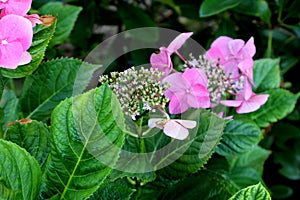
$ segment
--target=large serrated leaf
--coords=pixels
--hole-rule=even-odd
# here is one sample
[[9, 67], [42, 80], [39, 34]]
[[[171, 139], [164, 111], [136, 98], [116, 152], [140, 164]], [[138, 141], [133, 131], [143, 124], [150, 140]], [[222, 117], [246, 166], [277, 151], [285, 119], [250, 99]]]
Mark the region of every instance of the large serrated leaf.
[[[37, 72], [30, 76], [26, 79], [20, 100], [21, 109], [26, 117], [27, 114], [27, 118], [42, 120], [49, 117], [53, 109], [63, 100], [68, 97], [71, 97], [73, 93], [77, 92], [73, 90], [79, 89], [82, 86], [84, 89], [88, 84], [90, 79], [97, 66], [88, 64], [76, 59], [68, 58], [62, 58], [42, 63], [40, 67]], [[76, 87], [74, 86], [75, 80], [86, 78], [84, 80], [76, 82]], [[78, 93], [82, 93], [82, 89], [78, 92]]]
[[221, 141], [221, 143], [216, 150], [218, 154], [225, 156], [232, 155], [237, 155], [245, 152], [252, 148], [255, 145], [262, 139], [262, 134], [260, 129], [253, 121], [246, 119], [235, 119], [228, 123], [225, 128], [223, 137]]
[[31, 54], [32, 58], [31, 62], [28, 64], [20, 66], [17, 68], [13, 70], [6, 69], [2, 69], [2, 72], [4, 76], [11, 78], [21, 78], [27, 76], [31, 74], [38, 68], [44, 57], [46, 49], [55, 31], [56, 25], [56, 19], [55, 22], [53, 22], [51, 26], [38, 25], [34, 28], [34, 32], [32, 44], [28, 51]]
[[18, 109], [19, 111], [18, 105], [19, 101], [16, 96], [12, 90], [4, 90], [3, 96], [0, 102], [0, 108], [4, 109], [3, 110], [3, 117], [0, 124], [3, 131], [5, 131], [8, 124], [18, 119]]
[[257, 184], [252, 186], [250, 186], [239, 191], [230, 198], [228, 199], [231, 200], [271, 200], [271, 199], [270, 195], [265, 187], [260, 183]]
[[199, 13], [200, 17], [206, 17], [214, 15], [229, 9], [232, 8], [236, 7], [242, 1], [240, 0], [204, 0], [200, 7]]
[[116, 199], [129, 200], [132, 195], [135, 191], [127, 186], [116, 182], [112, 182], [106, 181], [106, 182], [102, 184], [99, 188], [89, 199], [90, 200], [105, 200], [112, 199], [110, 200]]
[[293, 94], [290, 92], [286, 90], [282, 89], [274, 89], [272, 90], [267, 91], [263, 92], [266, 93], [270, 95], [267, 102], [258, 110], [254, 112], [247, 114], [253, 120], [261, 127], [266, 127], [271, 123], [275, 122], [283, 118], [294, 109], [296, 103], [298, 98], [298, 96]]
[[27, 152], [14, 143], [0, 139], [0, 191], [4, 191], [4, 193], [0, 192], [0, 199], [7, 199], [30, 200], [34, 200], [38, 199], [41, 180], [41, 171], [39, 166], [36, 160]]
[[49, 2], [41, 7], [39, 10], [40, 13], [45, 15], [49, 15], [50, 14], [58, 17], [58, 19], [56, 31], [49, 45], [52, 46], [59, 44], [62, 44], [69, 36], [74, 26], [76, 20], [79, 14], [82, 9], [81, 7], [70, 5], [65, 5], [64, 3], [60, 2]]
[[254, 75], [253, 79], [256, 86], [254, 90], [256, 92], [264, 92], [262, 91], [278, 88], [280, 87], [280, 78], [279, 63], [279, 59], [259, 59], [261, 60], [256, 60], [254, 63], [253, 73]]
[[124, 122], [123, 115], [119, 104], [116, 98], [109, 89], [107, 85], [104, 85], [99, 88], [90, 91], [86, 93], [66, 100], [57, 106], [53, 112], [51, 118], [51, 150], [46, 165], [41, 194], [43, 198], [47, 198], [56, 197], [58, 199], [86, 199], [94, 193], [109, 174], [117, 160], [124, 141], [124, 133], [123, 135]]
[[213, 172], [207, 170], [203, 170], [196, 175], [191, 177], [186, 178], [181, 181], [170, 188], [162, 192], [162, 195], [157, 199], [168, 200], [170, 199], [175, 200], [187, 199], [190, 200], [209, 200], [224, 199], [228, 198], [234, 194], [238, 190], [232, 182], [227, 178]]
[[223, 134], [223, 130], [225, 125], [225, 120], [209, 112], [203, 111], [200, 116], [198, 123], [198, 129], [195, 135], [189, 141], [184, 143], [175, 150], [174, 150], [167, 155], [165, 159], [169, 159], [176, 154], [180, 152], [182, 148], [186, 148], [182, 155], [174, 162], [168, 166], [159, 171], [161, 175], [168, 177], [172, 177], [176, 179], [181, 178], [188, 174], [197, 172], [208, 160], [215, 151], [217, 146], [219, 143]]
[[49, 132], [48, 128], [44, 123], [36, 121], [30, 121], [27, 123], [23, 123], [17, 122], [9, 126], [9, 127], [6, 132], [4, 140], [5, 139], [11, 141], [17, 144], [25, 149], [39, 162], [40, 166], [43, 166], [47, 158], [48, 153], [49, 149]]

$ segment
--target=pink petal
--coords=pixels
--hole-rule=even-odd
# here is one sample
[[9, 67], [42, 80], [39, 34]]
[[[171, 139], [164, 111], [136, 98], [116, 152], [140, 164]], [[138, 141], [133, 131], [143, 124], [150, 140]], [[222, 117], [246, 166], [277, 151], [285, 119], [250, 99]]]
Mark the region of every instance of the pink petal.
[[244, 47], [245, 51], [247, 51], [250, 56], [252, 57], [254, 56], [256, 52], [256, 48], [254, 43], [254, 39], [252, 36], [247, 42]]
[[191, 95], [198, 96], [202, 96], [209, 97], [209, 93], [207, 89], [207, 88], [202, 85], [198, 84], [194, 85], [193, 85], [190, 90]]
[[165, 124], [164, 129], [164, 133], [168, 136], [179, 140], [183, 140], [187, 138], [189, 133], [187, 129], [180, 124], [175, 121], [171, 120]]
[[163, 129], [163, 125], [162, 125], [156, 123], [159, 122], [165, 119], [161, 118], [152, 118], [148, 120], [148, 124], [149, 128], [152, 128], [156, 127], [160, 129]]
[[164, 84], [166, 81], [170, 86], [169, 90], [173, 92], [181, 91], [182, 90], [184, 91], [189, 88], [189, 83], [182, 77], [182, 73], [178, 72], [177, 73], [173, 73], [165, 78], [163, 80]]
[[193, 69], [186, 69], [182, 76], [186, 81], [190, 83], [190, 85], [196, 84], [200, 84], [206, 87], [207, 87], [208, 83], [208, 80], [206, 75], [202, 70], [195, 68], [191, 68]]
[[238, 100], [224, 100], [219, 102], [222, 103], [220, 104], [230, 107], [237, 107], [241, 105], [242, 101]]
[[237, 113], [247, 113], [252, 112], [258, 110], [261, 106], [262, 105], [266, 102], [269, 96], [270, 95], [265, 94], [261, 95], [256, 95], [254, 94], [248, 101], [244, 101], [236, 110]]
[[24, 65], [30, 63], [32, 58], [30, 53], [26, 51], [24, 52], [23, 52], [20, 62], [19, 61], [18, 65]]
[[172, 120], [180, 124], [184, 127], [190, 129], [195, 128], [197, 124], [197, 122], [192, 120], [181, 120], [176, 119]]
[[244, 97], [244, 98], [246, 101], [249, 100], [252, 95], [253, 94], [251, 85], [250, 84], [247, 79], [246, 77], [244, 80], [244, 95], [243, 93]]
[[165, 72], [164, 77], [166, 76], [171, 72], [172, 68], [172, 64], [170, 56], [165, 48], [160, 48], [160, 53], [156, 54], [157, 53], [153, 53], [150, 58], [150, 62], [153, 68], [157, 68], [160, 72]]
[[0, 32], [1, 30], [0, 40], [5, 39], [9, 42], [13, 41], [17, 41], [21, 43], [23, 48], [21, 50], [26, 51], [30, 46], [32, 42], [33, 33], [32, 26], [31, 22], [27, 19], [23, 17], [15, 15], [5, 15], [0, 21]]
[[172, 54], [182, 47], [182, 46], [186, 41], [193, 33], [194, 32], [190, 32], [186, 33], [182, 33], [175, 38], [169, 45], [167, 48], [170, 54]]
[[206, 56], [210, 59], [215, 61], [216, 63], [220, 58], [220, 63], [223, 64], [225, 62], [223, 54], [220, 49], [215, 47], [211, 47], [206, 53]]
[[221, 36], [218, 38], [211, 44], [211, 48], [215, 48], [219, 49], [219, 50], [222, 54], [223, 55], [230, 55], [230, 52], [228, 47], [228, 43], [233, 40], [232, 38], [225, 36]]
[[[169, 110], [170, 114], [179, 114], [185, 112], [188, 108], [188, 106], [186, 102], [182, 101], [179, 101], [177, 96], [175, 94], [170, 100], [169, 106]], [[182, 97], [180, 97], [180, 100], [181, 100]]]
[[238, 63], [238, 67], [247, 78], [249, 78], [250, 81], [253, 82], [253, 66], [254, 62], [252, 58], [248, 58], [243, 60]]
[[236, 39], [228, 42], [228, 46], [230, 53], [234, 55], [238, 55], [239, 51], [240, 52], [244, 45], [245, 44], [244, 41], [239, 39]]
[[37, 14], [33, 14], [29, 15], [25, 15], [24, 17], [31, 21], [32, 25], [33, 28], [34, 26], [35, 28], [36, 24], [41, 24], [44, 23], [40, 20], [40, 16]]
[[1, 16], [4, 16], [10, 14], [14, 14], [18, 15], [23, 16], [29, 11], [31, 6], [32, 0], [8, 0], [7, 2], [3, 3], [0, 0], [0, 8], [3, 8], [1, 12]]
[[[17, 68], [18, 65], [21, 59], [23, 53], [23, 49], [20, 43], [18, 42], [10, 42], [10, 43], [3, 45], [4, 44], [0, 44], [0, 66], [6, 68], [13, 69]], [[1, 38], [0, 40], [1, 42]]]

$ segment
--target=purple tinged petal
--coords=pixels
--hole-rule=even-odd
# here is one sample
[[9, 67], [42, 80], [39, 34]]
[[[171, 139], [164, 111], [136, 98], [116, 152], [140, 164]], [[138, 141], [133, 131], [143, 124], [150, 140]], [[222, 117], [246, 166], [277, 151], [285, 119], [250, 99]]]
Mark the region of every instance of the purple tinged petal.
[[156, 127], [160, 129], [163, 129], [163, 125], [162, 125], [158, 123], [164, 120], [163, 118], [152, 118], [148, 120], [148, 124], [149, 128], [152, 128]]
[[168, 136], [179, 140], [183, 140], [187, 138], [189, 133], [189, 131], [183, 126], [179, 123], [173, 120], [171, 120], [165, 124], [163, 132]]
[[252, 57], [254, 56], [256, 52], [256, 48], [254, 43], [254, 39], [252, 36], [247, 42], [245, 45], [244, 50], [245, 48], [245, 52], [246, 50], [251, 57]]
[[171, 56], [171, 54], [172, 54], [182, 47], [182, 46], [186, 41], [189, 37], [190, 38], [193, 33], [194, 32], [189, 32], [187, 33], [182, 33], [175, 38], [169, 45], [167, 48]]
[[26, 51], [24, 52], [23, 53], [21, 59], [18, 64], [19, 65], [24, 65], [30, 63], [30, 62], [32, 59], [32, 57], [30, 53]]
[[18, 64], [20, 61], [23, 53], [22, 46], [19, 42], [10, 42], [7, 44], [0, 44], [0, 66], [6, 68], [13, 69], [17, 68]]
[[236, 112], [240, 114], [243, 113], [247, 113], [252, 112], [258, 110], [261, 106], [261, 105], [265, 104], [269, 96], [270, 95], [265, 94], [261, 95], [252, 94], [254, 95], [247, 101], [244, 101], [236, 110]]
[[224, 100], [219, 102], [221, 103], [221, 104], [225, 106], [232, 107], [237, 107], [241, 105], [242, 103], [242, 101], [240, 100]]
[[252, 88], [250, 84], [247, 79], [246, 77], [244, 80], [244, 92], [243, 90], [244, 94], [243, 93], [244, 97], [244, 100], [247, 100], [245, 101], [249, 100], [253, 93], [252, 90]]
[[10, 14], [14, 14], [18, 15], [23, 16], [29, 11], [31, 6], [32, 0], [9, 0], [5, 2], [1, 2], [0, 0], [0, 8], [2, 8], [1, 15], [1, 17]]
[[242, 49], [244, 45], [245, 44], [243, 40], [237, 39], [233, 40], [228, 42], [228, 46], [229, 50], [232, 55], [238, 55], [239, 53]]
[[171, 99], [170, 98], [169, 109], [170, 114], [179, 114], [185, 112], [188, 108], [188, 106], [186, 102], [181, 99], [183, 97], [178, 97], [180, 98], [179, 100], [177, 95], [173, 95]]
[[165, 72], [164, 77], [168, 75], [171, 71], [173, 67], [170, 56], [166, 48], [161, 47], [160, 50], [159, 54], [153, 53], [150, 58], [150, 62], [153, 68], [157, 68], [159, 72]]
[[191, 129], [195, 128], [197, 124], [197, 122], [192, 120], [183, 120], [176, 119], [172, 120], [180, 124], [186, 128]]
[[202, 70], [194, 68], [190, 69], [187, 69], [182, 75], [183, 78], [191, 85], [196, 84], [200, 84], [206, 87], [207, 87], [208, 83], [208, 80], [206, 75]]

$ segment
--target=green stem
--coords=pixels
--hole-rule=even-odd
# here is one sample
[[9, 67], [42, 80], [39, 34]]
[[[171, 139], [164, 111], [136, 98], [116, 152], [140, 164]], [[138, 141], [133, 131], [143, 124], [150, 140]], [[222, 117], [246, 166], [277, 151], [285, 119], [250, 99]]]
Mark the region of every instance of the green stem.
[[14, 81], [13, 79], [9, 79], [9, 86], [12, 91], [14, 91], [15, 95], [16, 94], [16, 90], [15, 86]]
[[273, 31], [271, 30], [269, 31], [268, 40], [268, 44], [266, 54], [266, 58], [271, 58], [272, 54], [272, 39]]

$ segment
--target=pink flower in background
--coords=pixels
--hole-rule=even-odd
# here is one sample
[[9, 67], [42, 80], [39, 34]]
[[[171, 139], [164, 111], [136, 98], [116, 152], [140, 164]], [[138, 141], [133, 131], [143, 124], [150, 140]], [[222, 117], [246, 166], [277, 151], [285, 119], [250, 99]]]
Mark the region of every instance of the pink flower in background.
[[227, 76], [231, 73], [235, 77], [239, 77], [239, 69], [253, 84], [253, 78], [252, 69], [254, 61], [252, 57], [253, 57], [256, 51], [256, 46], [255, 48], [253, 36], [248, 40], [246, 44], [243, 40], [239, 39], [234, 39], [225, 36], [221, 36], [212, 43], [211, 48], [207, 51], [206, 55], [212, 60], [217, 61], [220, 59], [220, 63], [224, 68], [224, 70]]
[[0, 67], [4, 68], [15, 69], [19, 65], [28, 64], [31, 60], [31, 55], [27, 52], [32, 42], [33, 33], [32, 26], [31, 22], [23, 17], [15, 15], [7, 15], [0, 19]]
[[4, 16], [9, 14], [13, 14], [23, 16], [29, 11], [32, 3], [32, 0], [0, 0], [0, 9], [2, 9], [1, 11], [0, 18]]
[[189, 107], [196, 108], [210, 108], [210, 98], [208, 90], [207, 91], [208, 81], [206, 75], [202, 70], [194, 68], [188, 69], [183, 73], [178, 72], [170, 75], [165, 78], [163, 82], [167, 82], [172, 86], [165, 91], [165, 96], [170, 99], [169, 108], [169, 112], [172, 114], [177, 114], [185, 112]]
[[196, 121], [188, 120], [170, 119], [156, 118], [152, 118], [148, 120], [148, 124], [149, 128], [153, 128], [155, 127], [163, 130], [166, 135], [173, 138], [180, 140], [183, 140], [187, 138], [189, 134], [188, 128], [189, 129], [195, 128], [197, 124]]
[[157, 68], [160, 72], [165, 72], [165, 76], [166, 76], [170, 73], [173, 68], [173, 65], [171, 60], [171, 56], [174, 52], [182, 58], [178, 51], [188, 38], [194, 33], [191, 32], [187, 32], [189, 33], [183, 33], [179, 35], [171, 42], [167, 48], [165, 47], [160, 47], [160, 51], [158, 54], [154, 53], [152, 54], [150, 58], [150, 62], [153, 68]]

